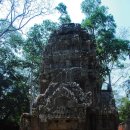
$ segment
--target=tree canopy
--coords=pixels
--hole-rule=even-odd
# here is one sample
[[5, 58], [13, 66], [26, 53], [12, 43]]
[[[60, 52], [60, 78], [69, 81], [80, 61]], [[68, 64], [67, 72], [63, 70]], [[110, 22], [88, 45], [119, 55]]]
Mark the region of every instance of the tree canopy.
[[59, 10], [57, 11], [61, 14], [59, 18], [60, 24], [70, 23], [71, 21], [70, 16], [68, 14], [67, 10], [67, 6], [63, 3], [59, 3], [57, 7], [54, 9]]
[[120, 100], [120, 105], [118, 106], [119, 112], [120, 117], [119, 115], [120, 118], [120, 122], [123, 122], [127, 120], [128, 118], [129, 116], [130, 118], [130, 100], [126, 97], [122, 98]]
[[[23, 63], [22, 59], [18, 56], [20, 52], [19, 52], [22, 47], [24, 40], [20, 34], [21, 33], [15, 32], [6, 33], [2, 39], [1, 40], [0, 45], [1, 43], [0, 50], [0, 107], [0, 120], [4, 120], [6, 121], [10, 120], [12, 121], [16, 121], [18, 120], [21, 113], [21, 112], [28, 111], [28, 105], [29, 101], [27, 95], [28, 97], [28, 88], [26, 84], [26, 76], [22, 74], [23, 67]], [[6, 25], [8, 23], [7, 21]], [[5, 27], [4, 25], [3, 27]], [[2, 28], [1, 29], [2, 31]]]
[[84, 13], [86, 17], [82, 22], [82, 26], [87, 29], [89, 33], [93, 35], [96, 43], [97, 56], [101, 67], [100, 72], [102, 78], [104, 78], [106, 76], [110, 77], [109, 78], [109, 87], [111, 84], [111, 74], [110, 76], [113, 66], [116, 64], [114, 63], [119, 63], [119, 60], [121, 56], [123, 56], [122, 54], [126, 53], [127, 55], [129, 52], [129, 50], [128, 45], [129, 41], [122, 39], [117, 38], [116, 35], [116, 24], [112, 15], [110, 14], [108, 14], [108, 9], [104, 6], [102, 6], [100, 1], [95, 0], [93, 1], [94, 0], [87, 1], [89, 0], [84, 0], [81, 5], [82, 12]]
[[[10, 121], [19, 123], [18, 122], [20, 117], [23, 112], [29, 112], [30, 106], [30, 101], [34, 100], [35, 97], [38, 92], [39, 79], [40, 69], [41, 71], [42, 56], [42, 52], [52, 31], [56, 29], [57, 28], [57, 24], [49, 20], [45, 20], [41, 25], [34, 25], [29, 31], [26, 39], [22, 38], [22, 35], [17, 31], [12, 31], [5, 34], [4, 35], [1, 40], [0, 45], [1, 43], [0, 50], [0, 106], [1, 104], [0, 113], [0, 121], [4, 121], [6, 122]], [[5, 25], [9, 23], [5, 21]], [[0, 27], [4, 27], [6, 26], [2, 26]]]

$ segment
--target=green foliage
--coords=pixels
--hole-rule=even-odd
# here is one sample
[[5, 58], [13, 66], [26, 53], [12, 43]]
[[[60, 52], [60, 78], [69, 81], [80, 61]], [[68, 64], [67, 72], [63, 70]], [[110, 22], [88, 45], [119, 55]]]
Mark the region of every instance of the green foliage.
[[[101, 74], [101, 77], [103, 77], [106, 75], [110, 75], [112, 68], [112, 67], [115, 63], [115, 62], [119, 63], [119, 58], [125, 54], [123, 53], [128, 54], [129, 51], [128, 46], [129, 41], [117, 38], [116, 37], [115, 32], [116, 34], [116, 25], [112, 15], [107, 13], [107, 8], [103, 6], [101, 6], [100, 2], [98, 2], [95, 0], [94, 1], [92, 0], [86, 1], [88, 0], [84, 0], [81, 5], [82, 10], [85, 14], [86, 15], [86, 19], [82, 21], [82, 26], [88, 30], [88, 32], [94, 36], [96, 43], [97, 53], [100, 66], [101, 64], [101, 69], [99, 73]], [[95, 3], [92, 3], [93, 2]]]
[[29, 31], [28, 33], [26, 42], [24, 46], [24, 50], [29, 53], [31, 53], [30, 57], [31, 56], [40, 55], [42, 56], [42, 53], [44, 45], [46, 45], [48, 41], [48, 39], [52, 31], [53, 31], [57, 28], [57, 24], [49, 20], [45, 20], [41, 25], [37, 25], [37, 24], [32, 27]]
[[70, 16], [68, 14], [66, 5], [63, 3], [59, 3], [57, 7], [54, 9], [59, 10], [57, 11], [61, 14], [59, 18], [60, 24], [64, 24], [72, 22], [71, 21]]
[[[21, 34], [17, 32], [18, 31], [12, 32], [13, 31], [4, 34], [0, 42], [0, 95], [0, 120], [2, 120], [5, 122], [17, 122], [18, 124], [20, 116], [24, 112], [29, 112], [29, 104], [31, 96], [30, 93], [32, 91], [32, 87], [36, 89], [39, 84], [39, 76], [41, 67], [40, 67], [42, 60], [42, 52], [44, 48], [44, 45], [47, 44], [47, 41], [52, 31], [56, 29], [57, 28], [57, 24], [51, 21], [47, 20], [46, 20], [40, 25], [34, 25], [34, 27], [32, 27], [28, 33], [28, 37], [25, 41], [21, 36]], [[9, 23], [4, 21], [3, 25], [9, 25], [7, 24]], [[0, 26], [2, 31], [2, 27], [6, 27], [4, 26]], [[37, 90], [35, 90], [35, 93], [36, 94], [37, 94]]]
[[[26, 84], [21, 81], [22, 80], [26, 80], [25, 78], [21, 78], [21, 76], [18, 76], [20, 77], [16, 80], [14, 80], [14, 78], [9, 77], [11, 78], [4, 80], [2, 80], [2, 82], [0, 86], [1, 88], [0, 92], [1, 94], [0, 99], [1, 97], [0, 102], [1, 102], [0, 105], [1, 105], [0, 110], [0, 120], [4, 120], [5, 122], [10, 121], [17, 122], [18, 124], [21, 114], [22, 113], [26, 111], [29, 112], [29, 106], [28, 93], [28, 89]], [[17, 81], [19, 78], [19, 82]]]
[[[57, 28], [57, 24], [49, 20], [45, 20], [41, 25], [35, 25], [29, 30], [28, 34], [27, 39], [24, 45], [24, 48], [23, 48], [25, 52], [26, 61], [29, 61], [30, 63], [34, 63], [38, 65], [38, 66], [36, 67], [40, 68], [38, 67], [41, 62], [42, 58], [42, 52], [44, 48], [45, 45], [47, 44], [49, 36], [50, 36], [52, 31], [53, 31]], [[33, 64], [34, 67], [35, 68], [36, 66]]]
[[[15, 32], [5, 33], [2, 37], [1, 41], [0, 42], [0, 83], [0, 120], [2, 120], [6, 122], [9, 121], [18, 122], [19, 120], [19, 118], [22, 112], [27, 111], [29, 110], [28, 103], [29, 103], [28, 96], [28, 86], [26, 85], [27, 79], [21, 72], [23, 71], [23, 61], [19, 55], [21, 49], [24, 42], [24, 41], [20, 34], [21, 33]], [[1, 31], [3, 29], [1, 28], [6, 26], [0, 26]], [[6, 22], [6, 24], [2, 23], [5, 25], [9, 22]]]
[[56, 29], [57, 27], [56, 23], [53, 22], [48, 20], [46, 20], [40, 25], [34, 25], [29, 31], [27, 37], [27, 39], [24, 45], [24, 53], [26, 60], [27, 63], [29, 63], [29, 65], [32, 69], [36, 69], [37, 68], [38, 70], [40, 63], [41, 65], [42, 57], [42, 52], [44, 48], [44, 45], [46, 45], [48, 41], [48, 39], [52, 31]]
[[54, 31], [57, 27], [58, 26], [57, 23], [55, 23], [49, 20], [44, 20], [42, 24], [38, 25], [37, 24], [32, 27], [29, 31], [27, 37], [26, 42], [25, 42], [23, 50], [24, 50], [24, 54], [26, 61], [25, 59], [26, 67], [27, 69], [29, 74], [31, 75], [30, 80], [32, 81], [30, 81], [34, 88], [34, 92], [32, 92], [36, 94], [38, 93], [39, 83], [39, 77], [42, 67], [41, 68], [43, 58], [43, 54], [44, 46], [47, 44], [49, 36], [50, 36], [52, 31]]
[[67, 9], [66, 11], [67, 8], [65, 4], [63, 3], [59, 3], [57, 7], [55, 8], [62, 14], [67, 14]]
[[[97, 7], [95, 11], [91, 14], [92, 15], [88, 17], [83, 21], [82, 25], [88, 29], [88, 31], [91, 31], [90, 33], [92, 33], [92, 34], [97, 36], [101, 34], [104, 35], [102, 34], [106, 34], [105, 30], [106, 31], [108, 31], [107, 33], [114, 34], [115, 33], [116, 25], [114, 21], [113, 16], [108, 14], [107, 12], [107, 8], [103, 6], [98, 6], [100, 7]], [[93, 30], [93, 33], [92, 31], [90, 30]]]
[[119, 103], [120, 102], [119, 108], [118, 106], [119, 113], [119, 117], [121, 122], [126, 121], [129, 116], [130, 118], [130, 100], [129, 99], [125, 97], [125, 98], [120, 99]]
[[81, 3], [81, 7], [82, 11], [86, 16], [87, 17], [91, 16], [92, 13], [96, 11], [97, 7], [100, 5], [101, 1], [99, 0], [85, 0]]

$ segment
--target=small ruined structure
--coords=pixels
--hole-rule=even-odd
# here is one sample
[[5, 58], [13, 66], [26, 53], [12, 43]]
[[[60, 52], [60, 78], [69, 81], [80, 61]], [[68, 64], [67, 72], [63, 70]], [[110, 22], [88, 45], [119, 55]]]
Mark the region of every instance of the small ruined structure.
[[130, 130], [130, 115], [127, 120], [124, 122], [119, 124], [118, 130]]
[[101, 90], [101, 82], [98, 70], [99, 65], [96, 56], [96, 47], [95, 43], [94, 38], [90, 35], [85, 30], [81, 28], [80, 24], [76, 24], [70, 23], [72, 24], [66, 24], [62, 25], [59, 29], [52, 33], [48, 42], [45, 48], [43, 56], [43, 72], [41, 73], [40, 86], [40, 94], [37, 98], [33, 106], [33, 110], [32, 114], [28, 114], [24, 113], [21, 118], [21, 130], [117, 130], [117, 122], [118, 116], [113, 96], [111, 89], [105, 90]]

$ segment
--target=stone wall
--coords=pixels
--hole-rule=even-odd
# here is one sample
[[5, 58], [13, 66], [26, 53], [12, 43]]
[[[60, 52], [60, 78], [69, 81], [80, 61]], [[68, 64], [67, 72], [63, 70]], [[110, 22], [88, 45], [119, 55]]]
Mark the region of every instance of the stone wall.
[[41, 73], [40, 82], [40, 93], [37, 98], [33, 106], [33, 111], [32, 115], [24, 114], [21, 118], [21, 130], [111, 130], [117, 130], [117, 123], [116, 125], [117, 117], [117, 113], [115, 105], [113, 98], [112, 92], [108, 91], [101, 91], [100, 82], [100, 77], [98, 71], [99, 66], [98, 61], [96, 55], [96, 47], [95, 42], [93, 36], [89, 35], [86, 30], [82, 29], [80, 25], [71, 23], [72, 24], [66, 24], [62, 25], [59, 29], [52, 33], [43, 53], [43, 69]]
[[93, 41], [92, 42], [92, 37], [85, 31], [87, 30], [82, 29], [79, 24], [68, 24], [70, 25], [65, 25], [61, 26], [61, 28], [51, 35], [50, 39], [47, 46], [46, 47], [44, 52], [43, 65], [43, 72], [41, 76], [41, 93], [44, 93], [50, 82], [75, 82], [79, 83], [81, 88], [85, 91], [89, 91], [92, 87], [95, 87], [96, 75], [96, 69], [97, 65], [96, 58], [95, 45]]

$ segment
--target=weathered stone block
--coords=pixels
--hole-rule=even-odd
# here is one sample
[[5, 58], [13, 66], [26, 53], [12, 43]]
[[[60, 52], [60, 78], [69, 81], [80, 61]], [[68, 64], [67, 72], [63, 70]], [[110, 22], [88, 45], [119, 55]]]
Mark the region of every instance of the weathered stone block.
[[85, 30], [81, 28], [80, 24], [70, 23], [72, 24], [67, 24], [63, 25], [57, 30], [53, 32], [45, 48], [43, 55], [44, 58], [43, 63], [43, 71], [41, 72], [40, 85], [40, 94], [37, 98], [33, 106], [33, 114], [28, 116], [23, 116], [21, 123], [21, 130], [117, 130], [117, 113], [114, 101], [112, 103], [113, 96], [111, 91], [101, 91], [99, 84], [99, 75], [97, 72], [98, 66], [98, 62], [96, 58], [96, 53], [94, 40], [91, 35], [88, 34]]

